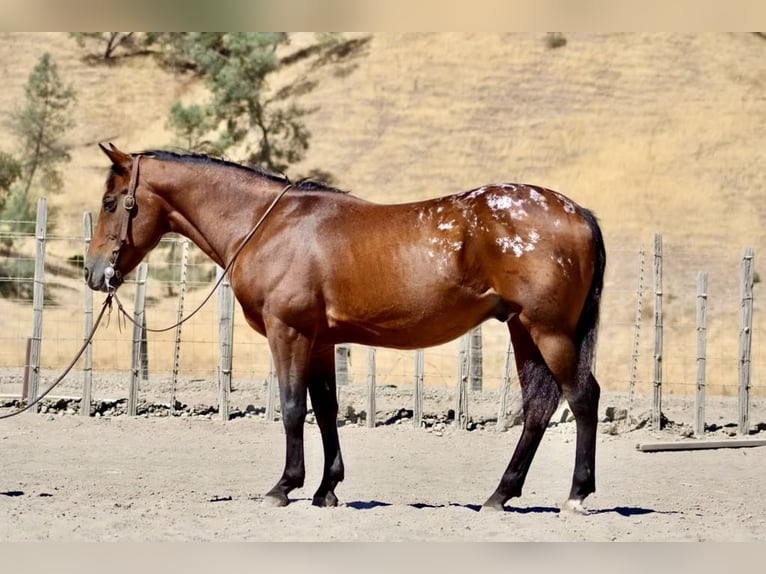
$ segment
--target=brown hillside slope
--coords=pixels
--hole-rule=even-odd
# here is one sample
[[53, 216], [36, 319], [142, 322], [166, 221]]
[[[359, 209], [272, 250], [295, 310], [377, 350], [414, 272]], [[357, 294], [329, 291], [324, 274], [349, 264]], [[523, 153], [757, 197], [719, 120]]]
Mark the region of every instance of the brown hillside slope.
[[[324, 77], [305, 103], [320, 108], [308, 121], [313, 138], [308, 156], [295, 172], [318, 166], [333, 173], [339, 184], [375, 201], [401, 201], [461, 190], [492, 181], [529, 181], [559, 189], [598, 212], [608, 236], [645, 236], [658, 229], [681, 240], [693, 239], [711, 246], [734, 238], [736, 244], [756, 244], [762, 240], [761, 225], [766, 215], [758, 200], [766, 175], [762, 167], [766, 148], [764, 40], [753, 34], [569, 34], [566, 47], [548, 50], [542, 34], [444, 34], [375, 34], [354, 71], [344, 76]], [[0, 93], [0, 123], [23, 99], [23, 84], [41, 52], [51, 51], [64, 77], [79, 93], [74, 115], [77, 125], [69, 137], [76, 150], [67, 172], [65, 193], [50, 199], [63, 209], [60, 225], [67, 229], [70, 213], [78, 230], [82, 210], [94, 207], [93, 197], [99, 193], [104, 162], [93, 142], [108, 138], [131, 150], [170, 143], [164, 124], [170, 103], [189, 92], [189, 80], [163, 73], [146, 57], [123, 60], [112, 66], [86, 66], [81, 60], [82, 51], [64, 33], [0, 33], [0, 67], [5, 87]], [[0, 134], [1, 149], [13, 150], [5, 128]], [[709, 217], [725, 208], [727, 217]]]
[[[603, 325], [605, 340], [619, 341], [622, 355], [613, 357], [600, 347], [598, 360], [619, 369], [621, 379], [627, 375], [634, 300], [635, 251], [660, 230], [670, 251], [675, 247], [685, 255], [676, 265], [692, 288], [698, 268], [736, 278], [741, 247], [751, 245], [758, 255], [766, 247], [764, 191], [766, 143], [766, 42], [754, 34], [653, 34], [567, 33], [567, 46], [549, 50], [544, 34], [382, 33], [372, 35], [351, 71], [329, 67], [317, 73], [318, 87], [303, 100], [318, 110], [307, 119], [312, 136], [308, 157], [289, 174], [295, 176], [317, 167], [333, 173], [339, 186], [375, 201], [403, 201], [459, 191], [494, 181], [525, 181], [557, 189], [594, 210], [602, 222], [610, 255]], [[69, 136], [74, 149], [62, 193], [49, 199], [58, 210], [58, 233], [81, 234], [82, 211], [97, 209], [106, 163], [94, 142], [107, 139], [133, 151], [171, 143], [164, 125], [170, 104], [175, 98], [198, 99], [204, 91], [192, 81], [160, 71], [149, 57], [126, 58], [111, 66], [87, 66], [81, 61], [82, 51], [64, 33], [1, 33], [0, 38], [0, 70], [5, 84], [0, 92], [0, 125], [23, 99], [23, 84], [42, 51], [49, 51], [78, 93], [77, 126]], [[667, 289], [669, 340], [693, 335], [693, 296], [673, 314], [679, 292]], [[727, 342], [717, 341], [723, 355], [736, 357], [736, 313], [724, 327], [711, 326], [712, 334], [727, 333]], [[13, 143], [6, 129], [0, 130], [0, 149], [11, 151]], [[293, 48], [311, 41], [311, 34], [298, 34]], [[678, 376], [687, 380], [694, 351]], [[736, 281], [724, 289], [736, 295]], [[736, 361], [721, 368], [736, 370]]]

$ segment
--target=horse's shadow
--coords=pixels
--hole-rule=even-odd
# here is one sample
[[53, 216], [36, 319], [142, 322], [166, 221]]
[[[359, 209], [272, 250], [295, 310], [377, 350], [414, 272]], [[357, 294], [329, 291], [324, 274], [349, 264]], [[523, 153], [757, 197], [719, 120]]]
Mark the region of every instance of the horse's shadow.
[[[588, 510], [587, 515], [616, 514], [625, 517], [639, 516], [657, 513], [664, 514], [676, 514], [678, 511], [660, 511], [653, 509], [638, 507], [617, 506], [619, 507]], [[503, 512], [521, 514], [561, 514], [561, 509], [557, 507], [545, 506], [530, 506], [526, 507], [510, 506], [505, 506]], [[452, 507], [464, 508], [476, 512], [481, 511], [483, 505], [457, 503], [453, 502], [446, 504], [434, 504], [417, 502], [406, 505], [416, 509], [436, 509]], [[375, 500], [368, 501], [355, 501], [344, 503], [346, 507], [358, 510], [368, 510], [383, 507], [392, 507], [392, 503]]]
[[[462, 508], [476, 512], [478, 512], [482, 509], [482, 505], [478, 504], [467, 504], [452, 502], [445, 504], [437, 504], [416, 502], [405, 505], [417, 509], [437, 509], [453, 507]], [[344, 506], [358, 510], [366, 510], [383, 507], [392, 507], [392, 503], [385, 502], [374, 500], [369, 501], [354, 501], [346, 503]], [[529, 507], [525, 508], [511, 507], [505, 506], [505, 512], [515, 512], [523, 514], [532, 513], [555, 513], [559, 512], [559, 508], [547, 507]]]

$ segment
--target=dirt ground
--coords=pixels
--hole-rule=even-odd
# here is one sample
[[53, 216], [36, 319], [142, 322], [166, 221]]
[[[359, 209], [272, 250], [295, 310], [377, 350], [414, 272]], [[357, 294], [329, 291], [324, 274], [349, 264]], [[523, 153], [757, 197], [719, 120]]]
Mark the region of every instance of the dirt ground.
[[[522, 497], [510, 500], [504, 513], [479, 511], [481, 503], [492, 493], [521, 431], [518, 425], [501, 432], [488, 423], [484, 430], [460, 431], [450, 426], [413, 429], [409, 420], [374, 428], [348, 423], [339, 428], [347, 478], [337, 489], [340, 507], [325, 510], [311, 506], [311, 496], [321, 476], [322, 456], [318, 427], [306, 424], [307, 485], [293, 492], [288, 508], [264, 507], [261, 496], [277, 481], [285, 458], [282, 423], [266, 421], [262, 416], [244, 416], [222, 423], [214, 417], [86, 416], [47, 414], [23, 415], [0, 422], [0, 540], [7, 541], [511, 541], [766, 541], [766, 499], [758, 495], [766, 465], [766, 447], [649, 453], [636, 450], [637, 443], [684, 440], [679, 426], [660, 431], [601, 422], [597, 454], [597, 492], [585, 501], [590, 513], [584, 517], [558, 511], [568, 492], [574, 458], [575, 423], [555, 424], [548, 429], [531, 469]], [[364, 409], [364, 393], [359, 389], [343, 389], [340, 408]], [[406, 407], [404, 393], [380, 392], [378, 414], [397, 405]], [[448, 408], [453, 398], [428, 395], [424, 411]], [[686, 402], [670, 398], [664, 402], [670, 419], [686, 411]], [[723, 422], [735, 417], [734, 403], [722, 400], [716, 407]], [[474, 415], [494, 410], [496, 402], [473, 401]], [[605, 392], [600, 411], [626, 398]], [[637, 404], [646, 404], [648, 397], [637, 397]]]

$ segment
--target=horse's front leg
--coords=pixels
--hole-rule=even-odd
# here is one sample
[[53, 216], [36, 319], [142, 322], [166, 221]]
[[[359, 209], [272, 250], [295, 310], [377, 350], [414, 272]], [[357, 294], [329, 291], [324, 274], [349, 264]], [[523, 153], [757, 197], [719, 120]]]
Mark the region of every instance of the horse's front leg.
[[309, 360], [312, 342], [287, 325], [278, 321], [274, 321], [268, 327], [268, 338], [276, 369], [279, 383], [281, 409], [286, 439], [286, 454], [284, 471], [278, 482], [265, 496], [264, 503], [273, 506], [286, 506], [289, 502], [288, 495], [292, 490], [303, 486], [305, 477], [304, 445], [303, 430], [307, 409], [307, 387]]
[[324, 452], [324, 467], [322, 480], [313, 497], [312, 503], [316, 506], [337, 506], [338, 500], [334, 489], [344, 477], [344, 465], [341, 454], [337, 424], [338, 405], [336, 392], [335, 353], [334, 345], [325, 345], [314, 349], [311, 365], [309, 383], [309, 391], [316, 419], [321, 432]]

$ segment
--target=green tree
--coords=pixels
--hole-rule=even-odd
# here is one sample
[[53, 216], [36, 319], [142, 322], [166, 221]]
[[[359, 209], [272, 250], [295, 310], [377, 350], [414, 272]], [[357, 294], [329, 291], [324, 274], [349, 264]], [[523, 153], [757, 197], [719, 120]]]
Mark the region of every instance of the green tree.
[[221, 155], [235, 146], [242, 146], [247, 161], [276, 172], [285, 172], [290, 165], [302, 159], [308, 147], [310, 135], [303, 122], [303, 117], [310, 111], [296, 103], [296, 98], [310, 89], [313, 84], [302, 78], [273, 92], [269, 91], [268, 78], [285, 64], [278, 54], [278, 48], [289, 43], [288, 34], [280, 32], [272, 33], [170, 33], [153, 36], [152, 41], [164, 47], [161, 53], [165, 63], [176, 69], [192, 70], [204, 79], [211, 95], [207, 104], [186, 106], [177, 101], [171, 109], [168, 126], [174, 130], [179, 141], [194, 151], [205, 151]]
[[75, 100], [75, 94], [71, 86], [65, 85], [59, 77], [57, 66], [48, 53], [41, 56], [31, 73], [25, 86], [25, 106], [11, 114], [10, 129], [18, 141], [17, 171], [11, 171], [10, 175], [14, 176], [10, 188], [9, 198], [4, 210], [6, 217], [21, 220], [34, 219], [32, 194], [53, 193], [62, 189], [62, 178], [59, 169], [60, 164], [70, 161], [67, 145], [62, 142], [62, 136], [74, 125], [70, 109]]
[[0, 152], [0, 214], [3, 211], [7, 197], [10, 192], [11, 186], [21, 177], [21, 164], [12, 156], [4, 152]]
[[194, 104], [186, 107], [177, 101], [172, 105], [166, 125], [175, 132], [177, 138], [182, 146], [186, 149], [192, 151], [217, 153], [216, 145], [205, 136], [215, 127], [213, 117], [214, 115], [208, 106]]

